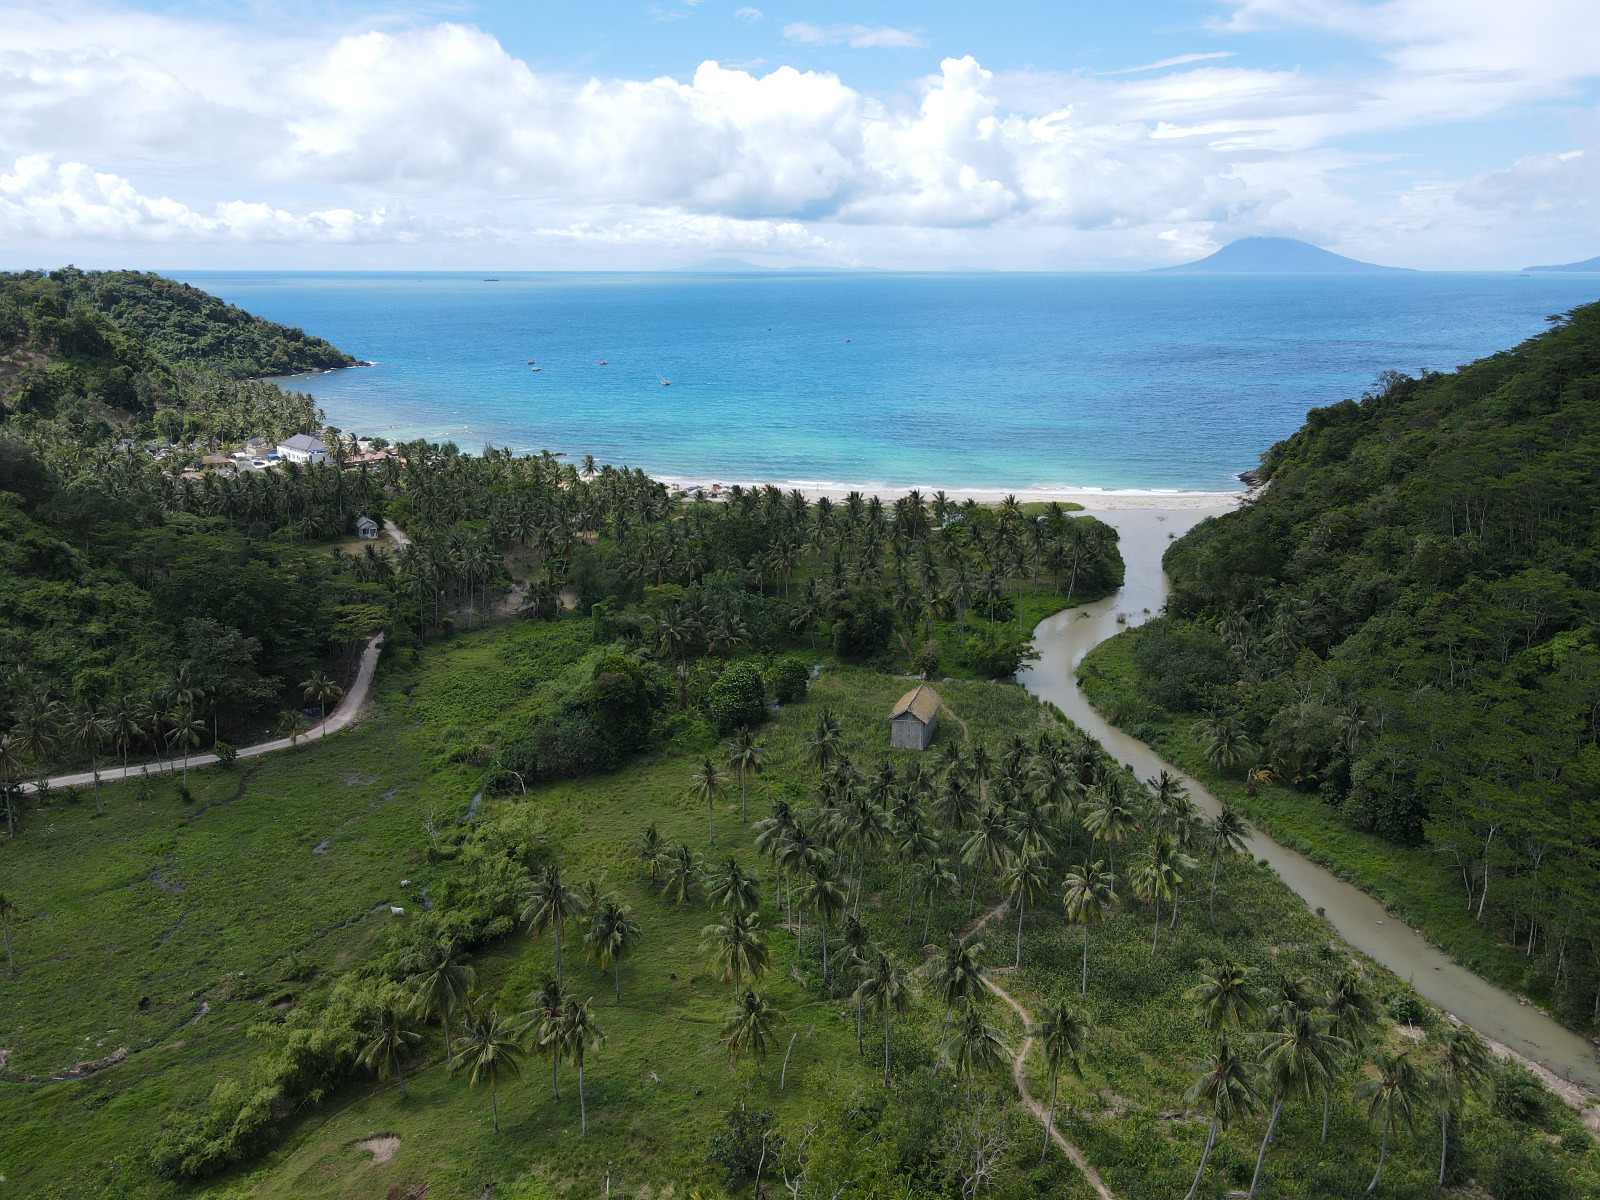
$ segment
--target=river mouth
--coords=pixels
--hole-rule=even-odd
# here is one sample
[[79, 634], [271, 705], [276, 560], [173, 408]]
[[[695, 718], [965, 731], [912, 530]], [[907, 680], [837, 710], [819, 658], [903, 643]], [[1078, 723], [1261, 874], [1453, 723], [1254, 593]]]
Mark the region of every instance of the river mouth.
[[[1600, 1095], [1600, 1064], [1593, 1045], [1543, 1013], [1457, 963], [1367, 894], [1258, 831], [1251, 841], [1250, 853], [1266, 862], [1312, 909], [1319, 909], [1347, 942], [1411, 983], [1421, 995], [1492, 1040], [1569, 1082]], [[1204, 786], [1160, 758], [1150, 747], [1119, 730], [1093, 709], [1076, 683], [1076, 670], [1086, 654], [1101, 642], [1162, 612], [1169, 586], [1160, 562], [1167, 546], [1203, 520], [1227, 509], [1178, 509], [1090, 510], [1097, 518], [1117, 528], [1126, 569], [1125, 587], [1104, 600], [1050, 616], [1036, 627], [1033, 643], [1041, 658], [1017, 673], [1017, 680], [1039, 699], [1050, 702], [1145, 780], [1165, 769], [1181, 776], [1196, 803], [1210, 815], [1221, 807]]]

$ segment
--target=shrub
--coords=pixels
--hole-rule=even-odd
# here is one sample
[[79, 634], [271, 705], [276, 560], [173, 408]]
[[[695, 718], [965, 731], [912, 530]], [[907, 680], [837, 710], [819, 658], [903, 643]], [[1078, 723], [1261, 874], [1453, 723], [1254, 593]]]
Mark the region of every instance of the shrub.
[[772, 671], [772, 680], [774, 695], [779, 703], [788, 703], [803, 699], [807, 693], [810, 675], [809, 668], [798, 659], [791, 656], [780, 659], [774, 664]]
[[1431, 1024], [1431, 1013], [1427, 1006], [1415, 993], [1402, 989], [1398, 989], [1385, 998], [1384, 1004], [1391, 1018], [1398, 1022], [1417, 1027], [1425, 1027]]
[[1560, 1200], [1567, 1195], [1566, 1182], [1558, 1165], [1545, 1154], [1525, 1143], [1516, 1143], [1496, 1156], [1489, 1174], [1489, 1185], [1495, 1200]]
[[[617, 760], [617, 750], [600, 732], [585, 712], [571, 712], [538, 723], [528, 738], [506, 749], [499, 758], [503, 770], [520, 774], [526, 784], [564, 778], [573, 778], [614, 768]], [[496, 777], [495, 785], [500, 791], [516, 788], [515, 779]]]
[[753, 1177], [760, 1163], [764, 1148], [770, 1161], [781, 1144], [781, 1139], [775, 1134], [769, 1136], [768, 1131], [772, 1123], [773, 1113], [767, 1110], [752, 1112], [743, 1102], [728, 1114], [728, 1131], [713, 1136], [707, 1158], [723, 1168], [725, 1185], [731, 1189], [744, 1179]]
[[994, 626], [980, 633], [970, 634], [966, 641], [963, 657], [966, 665], [980, 675], [992, 678], [1007, 678], [1013, 675], [1023, 662], [1037, 659], [1039, 655], [1030, 645], [1030, 637], [1012, 626]]
[[1493, 1104], [1496, 1111], [1514, 1121], [1529, 1125], [1542, 1123], [1548, 1114], [1550, 1096], [1546, 1089], [1531, 1073], [1519, 1067], [1507, 1065], [1501, 1068], [1494, 1077]]
[[918, 651], [913, 661], [913, 670], [926, 679], [932, 679], [937, 675], [942, 664], [942, 649], [938, 641], [928, 641]]
[[648, 743], [651, 731], [652, 715], [649, 692], [643, 671], [633, 660], [613, 653], [596, 662], [583, 705], [601, 736], [622, 752], [638, 750]]
[[861, 660], [871, 657], [886, 645], [893, 625], [893, 615], [876, 594], [864, 590], [845, 594], [835, 601], [830, 614], [833, 648], [841, 658]]
[[238, 756], [237, 748], [226, 742], [217, 742], [212, 750], [216, 755], [219, 765], [226, 769], [234, 765]]
[[712, 685], [708, 701], [709, 717], [713, 726], [719, 734], [725, 734], [741, 726], [754, 727], [765, 719], [765, 689], [759, 672], [753, 663], [741, 662], [729, 666]]

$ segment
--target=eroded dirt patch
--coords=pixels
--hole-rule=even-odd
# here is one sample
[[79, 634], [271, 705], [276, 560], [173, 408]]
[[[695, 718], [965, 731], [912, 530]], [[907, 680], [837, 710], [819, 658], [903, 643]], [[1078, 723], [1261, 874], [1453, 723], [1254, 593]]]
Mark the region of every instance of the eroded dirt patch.
[[357, 1143], [357, 1148], [368, 1151], [372, 1156], [372, 1164], [381, 1164], [389, 1161], [400, 1147], [401, 1139], [397, 1134], [379, 1134]]

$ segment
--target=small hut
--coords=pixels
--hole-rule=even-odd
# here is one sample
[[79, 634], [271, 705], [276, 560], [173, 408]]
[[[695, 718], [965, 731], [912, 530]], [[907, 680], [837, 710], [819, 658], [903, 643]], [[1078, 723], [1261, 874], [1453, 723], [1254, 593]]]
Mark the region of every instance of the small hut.
[[359, 538], [363, 540], [374, 540], [378, 538], [379, 526], [375, 521], [367, 516], [363, 515], [356, 520], [356, 530]]
[[931, 742], [938, 725], [937, 713], [942, 701], [940, 694], [928, 685], [921, 684], [901, 697], [891, 712], [891, 747], [921, 751], [926, 749]]

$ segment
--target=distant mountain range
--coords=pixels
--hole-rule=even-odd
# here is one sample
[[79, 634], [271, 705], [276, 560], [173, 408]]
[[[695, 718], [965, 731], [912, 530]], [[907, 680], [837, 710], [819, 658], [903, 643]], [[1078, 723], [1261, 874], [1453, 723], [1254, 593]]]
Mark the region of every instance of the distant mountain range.
[[1523, 272], [1571, 272], [1575, 273], [1588, 272], [1600, 273], [1600, 256], [1583, 261], [1558, 265], [1546, 265], [1525, 267]]
[[1277, 237], [1247, 237], [1233, 242], [1207, 257], [1190, 263], [1154, 270], [1169, 273], [1293, 273], [1342, 274], [1392, 272], [1410, 270], [1366, 263], [1336, 254], [1297, 239]]

